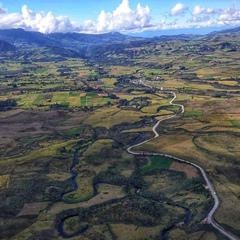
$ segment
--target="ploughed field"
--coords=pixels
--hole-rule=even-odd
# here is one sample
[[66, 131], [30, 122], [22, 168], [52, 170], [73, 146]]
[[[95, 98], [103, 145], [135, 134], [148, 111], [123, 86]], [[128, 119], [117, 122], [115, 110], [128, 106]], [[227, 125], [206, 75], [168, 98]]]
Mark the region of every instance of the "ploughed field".
[[[154, 44], [145, 43], [137, 47], [126, 45], [122, 54], [118, 55], [110, 51], [100, 58], [93, 55], [92, 59], [62, 58], [51, 56], [51, 60], [22, 52], [15, 56], [11, 53], [1, 55], [0, 80], [0, 239], [106, 239], [160, 239], [167, 237], [174, 239], [225, 239], [222, 235], [212, 228], [205, 220], [208, 213], [213, 205], [213, 200], [199, 172], [193, 166], [178, 162], [170, 158], [143, 154], [147, 153], [164, 153], [196, 163], [204, 169], [212, 182], [221, 203], [213, 218], [227, 230], [240, 237], [240, 153], [239, 149], [240, 139], [239, 52], [220, 47], [225, 36], [221, 36], [219, 42], [203, 39], [187, 42], [182, 40], [160, 41], [154, 40]], [[140, 151], [141, 155], [131, 155], [125, 150], [130, 146], [154, 137], [152, 129], [158, 119], [166, 118], [174, 114], [178, 117], [162, 121], [157, 130], [161, 136], [133, 149]], [[176, 102], [185, 106], [185, 112], [181, 113], [180, 107], [168, 104], [173, 98], [169, 91], [176, 92]], [[207, 41], [209, 48], [202, 52], [200, 46]]]

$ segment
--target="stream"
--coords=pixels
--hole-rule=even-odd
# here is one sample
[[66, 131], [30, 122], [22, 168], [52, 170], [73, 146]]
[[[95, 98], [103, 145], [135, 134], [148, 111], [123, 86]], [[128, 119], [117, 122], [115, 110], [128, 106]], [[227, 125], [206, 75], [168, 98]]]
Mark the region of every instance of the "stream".
[[78, 186], [75, 180], [78, 174], [77, 173], [74, 169], [76, 165], [77, 161], [78, 155], [79, 150], [76, 150], [74, 153], [73, 161], [71, 166], [70, 168], [70, 172], [72, 175], [71, 181], [74, 189], [74, 191], [78, 189]]
[[[184, 221], [184, 226], [188, 226], [188, 225], [190, 222], [192, 214], [192, 212], [188, 209], [184, 207], [177, 205], [177, 207], [179, 207], [183, 208], [186, 212], [186, 217]], [[167, 236], [170, 231], [175, 227], [177, 227], [178, 224], [173, 224], [175, 225], [172, 225], [168, 227], [163, 230], [161, 235], [162, 239], [163, 240], [167, 240]]]
[[[68, 216], [62, 219], [61, 220], [58, 226], [58, 230], [61, 237], [66, 238], [70, 238], [76, 236], [85, 232], [89, 227], [88, 225], [85, 226], [80, 229], [76, 232], [72, 234], [66, 234], [64, 231], [64, 222], [67, 218], [77, 216], [79, 215], [77, 214], [69, 216]], [[76, 191], [78, 188], [78, 184], [77, 186], [76, 178], [78, 174], [75, 170], [75, 165], [76, 167], [78, 157], [79, 149], [74, 152], [74, 154], [72, 164], [70, 168], [70, 172], [72, 175], [71, 181], [74, 189], [69, 192]], [[183, 225], [187, 226], [191, 220], [192, 212], [188, 209], [184, 207], [179, 205], [174, 206], [179, 207], [185, 210], [186, 214], [185, 221], [184, 219]], [[164, 229], [161, 234], [163, 240], [166, 240], [168, 234], [172, 229], [178, 225], [179, 224], [174, 224]], [[162, 121], [159, 121], [153, 128], [153, 132], [155, 133], [155, 137], [159, 136], [156, 130], [157, 125]], [[97, 191], [97, 185], [101, 182], [94, 184], [93, 188], [94, 190], [94, 196], [99, 193]], [[136, 154], [136, 153], [131, 151], [131, 148], [135, 146], [132, 146], [127, 149], [129, 153]], [[65, 200], [63, 195], [62, 196], [63, 201], [67, 203], [71, 203]], [[173, 106], [172, 102], [176, 97], [176, 95], [173, 96], [175, 97], [170, 101]], [[143, 144], [144, 142], [148, 142], [150, 140], [147, 140], [142, 143], [138, 144], [137, 145]], [[182, 111], [184, 111], [184, 109], [182, 106]]]
[[[64, 223], [67, 218], [72, 217], [78, 216], [78, 214], [73, 214], [75, 215], [68, 216], [62, 219], [61, 220], [58, 225], [58, 231], [61, 237], [64, 238], [71, 238], [79, 235], [83, 233], [88, 230], [89, 226], [88, 225], [84, 226], [81, 228], [76, 232], [72, 234], [69, 234], [65, 233], [64, 228]], [[70, 172], [72, 176], [71, 179], [71, 181], [73, 188], [74, 189], [69, 192], [75, 191], [78, 189], [78, 185], [76, 181], [76, 178], [78, 174], [75, 170], [75, 167], [77, 163], [78, 156], [79, 150], [76, 150], [73, 157], [72, 164], [70, 167]], [[179, 205], [174, 205], [181, 208], [183, 208], [186, 212], [186, 216], [184, 221], [184, 225], [187, 226], [189, 223], [191, 219], [192, 214], [190, 210], [184, 207]], [[176, 227], [176, 224], [175, 224], [171, 226], [170, 226], [162, 231], [161, 235], [163, 240], [166, 240], [169, 232], [170, 231], [175, 227]], [[98, 194], [97, 186], [103, 182], [99, 182], [95, 184], [94, 184], [93, 188], [94, 194], [94, 196]], [[63, 201], [70, 204], [66, 199], [64, 199], [65, 192], [62, 196]]]
[[62, 194], [62, 200], [66, 203], [71, 203], [67, 201], [64, 197], [64, 195], [70, 192], [74, 191], [78, 189], [78, 186], [75, 180], [78, 174], [77, 173], [74, 169], [77, 163], [78, 156], [79, 150], [76, 150], [74, 153], [73, 159], [72, 161], [72, 165], [70, 167], [70, 172], [72, 176], [71, 178], [71, 182], [73, 187], [73, 190], [71, 190]]
[[58, 226], [58, 231], [59, 233], [62, 238], [71, 238], [79, 235], [83, 233], [88, 230], [89, 226], [87, 225], [83, 227], [76, 232], [72, 234], [68, 234], [64, 232], [64, 226], [63, 228], [64, 222], [67, 218], [72, 217], [78, 216], [78, 214], [74, 215], [68, 216], [64, 218], [60, 221], [60, 222]]
[[[64, 231], [64, 222], [67, 218], [72, 217], [78, 216], [78, 214], [73, 214], [75, 215], [68, 216], [62, 219], [58, 225], [58, 231], [61, 237], [64, 238], [71, 238], [78, 235], [84, 233], [87, 229], [88, 231], [89, 226], [87, 225], [78, 230], [76, 233], [70, 234], [66, 234]], [[73, 187], [73, 190], [68, 191], [71, 192], [78, 190], [78, 185], [76, 181], [76, 176], [77, 178], [78, 174], [75, 170], [75, 165], [76, 167], [78, 157], [79, 149], [74, 152], [74, 154], [71, 167], [70, 168], [70, 172], [72, 176], [71, 178], [71, 182]], [[97, 186], [103, 182], [96, 182], [98, 183], [94, 184], [93, 189], [94, 196], [98, 194]], [[71, 204], [71, 203], [67, 201], [64, 197], [65, 194], [69, 192], [67, 192], [62, 195], [62, 200], [66, 203]]]

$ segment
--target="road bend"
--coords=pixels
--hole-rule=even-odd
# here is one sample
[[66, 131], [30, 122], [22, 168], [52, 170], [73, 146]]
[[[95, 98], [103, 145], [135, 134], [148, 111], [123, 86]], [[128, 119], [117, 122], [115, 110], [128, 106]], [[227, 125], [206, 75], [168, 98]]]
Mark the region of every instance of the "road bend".
[[[215, 212], [219, 206], [219, 200], [217, 195], [211, 183], [202, 167], [196, 164], [189, 161], [172, 156], [167, 154], [155, 153], [144, 152], [144, 153], [131, 150], [134, 148], [144, 144], [160, 136], [156, 129], [160, 124], [160, 123], [169, 119], [177, 117], [176, 113], [175, 115], [172, 115], [160, 120], [153, 126], [152, 131], [154, 132], [155, 136], [149, 139], [137, 144], [131, 146], [127, 148], [127, 152], [131, 154], [138, 155], [143, 155], [141, 154], [148, 155], [155, 155], [169, 157], [178, 161], [180, 161], [193, 166], [197, 168], [201, 173], [212, 196], [214, 200], [214, 205], [213, 207], [208, 214], [206, 219], [209, 224], [210, 224], [217, 230], [227, 237], [232, 240], [239, 240], [239, 238], [238, 238], [231, 233], [227, 231], [214, 220], [213, 216]], [[173, 95], [173, 97], [169, 103], [170, 105], [177, 106], [181, 108], [181, 112], [179, 113], [183, 114], [184, 112], [184, 106], [180, 104], [173, 103], [173, 102], [176, 98], [176, 94], [175, 93], [171, 91], [172, 92], [164, 92]]]

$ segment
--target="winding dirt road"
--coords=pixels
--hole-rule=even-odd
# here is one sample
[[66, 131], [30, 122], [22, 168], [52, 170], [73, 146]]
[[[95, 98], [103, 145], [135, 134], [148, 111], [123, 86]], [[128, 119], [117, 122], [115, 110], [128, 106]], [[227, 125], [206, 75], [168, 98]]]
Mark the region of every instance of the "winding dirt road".
[[[156, 155], [169, 157], [178, 161], [180, 161], [191, 165], [197, 168], [201, 173], [206, 183], [211, 194], [214, 199], [214, 205], [210, 212], [208, 214], [207, 218], [207, 222], [210, 224], [217, 230], [227, 237], [232, 240], [238, 240], [238, 238], [232, 234], [228, 232], [222, 227], [213, 219], [213, 215], [219, 206], [219, 200], [215, 191], [213, 187], [204, 170], [198, 165], [194, 163], [169, 155], [165, 154], [153, 153], [149, 153], [145, 152], [144, 155]], [[156, 129], [162, 121], [173, 118], [177, 117], [177, 115], [173, 115], [158, 121], [155, 125], [152, 130], [154, 132], [155, 136], [152, 138], [131, 146], [127, 148], [127, 151], [131, 154], [138, 155], [142, 155], [143, 153], [138, 152], [131, 150], [134, 148], [152, 140], [153, 139], [159, 137], [159, 135]], [[181, 109], [181, 114], [184, 113], [184, 106], [180, 104], [176, 104], [172, 102], [176, 99], [176, 94], [173, 92], [166, 92], [164, 93], [169, 93], [173, 95], [173, 96], [172, 100], [168, 103], [171, 105], [179, 106]]]

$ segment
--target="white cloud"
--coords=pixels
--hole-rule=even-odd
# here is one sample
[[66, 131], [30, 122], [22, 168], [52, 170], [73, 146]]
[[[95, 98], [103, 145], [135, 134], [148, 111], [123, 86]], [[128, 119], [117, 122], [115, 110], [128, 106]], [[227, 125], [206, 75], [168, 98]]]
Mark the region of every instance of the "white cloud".
[[229, 21], [227, 22], [235, 21], [239, 21], [240, 19], [240, 9], [234, 8], [228, 8], [230, 9], [226, 9], [222, 10], [220, 14], [219, 13], [219, 18], [217, 18], [221, 21]]
[[240, 25], [240, 9], [239, 9], [233, 4], [231, 8], [224, 9], [220, 8], [214, 8], [216, 9], [211, 8], [201, 7], [197, 4], [193, 9], [191, 13], [192, 17], [190, 21], [192, 26], [196, 26], [200, 27], [205, 26], [235, 26]]
[[180, 3], [177, 3], [170, 11], [170, 15], [173, 16], [179, 15], [185, 12], [186, 12], [187, 8], [184, 4]]
[[193, 16], [197, 16], [202, 14], [207, 15], [213, 15], [218, 13], [219, 11], [218, 9], [214, 9], [210, 8], [201, 7], [198, 5], [196, 5], [193, 10], [192, 13]]
[[193, 10], [192, 13], [193, 16], [196, 16], [200, 14], [204, 11], [204, 8], [202, 8], [198, 5], [196, 5]]
[[150, 13], [150, 9], [148, 6], [144, 7], [139, 4], [136, 7], [136, 9], [132, 10], [129, 5], [129, 0], [122, 0], [122, 3], [112, 12], [106, 12], [102, 10], [98, 17], [96, 22], [91, 20], [87, 20], [80, 24], [70, 21], [69, 17], [63, 16], [56, 16], [51, 12], [41, 12], [35, 13], [25, 5], [22, 8], [21, 14], [17, 13], [13, 14], [9, 14], [0, 4], [0, 28], [22, 28], [26, 30], [44, 32], [42, 33], [61, 32], [81, 32], [100, 33], [114, 31], [124, 31], [141, 29], [151, 27], [155, 25], [151, 21]]
[[31, 10], [25, 5], [22, 8], [21, 14], [17, 13], [10, 14], [0, 6], [0, 28], [4, 29], [9, 28], [22, 28], [26, 30], [37, 31], [45, 33], [56, 32], [61, 32], [74, 31], [79, 30], [79, 26], [75, 23], [70, 21], [68, 17], [62, 16], [57, 16], [57, 17], [51, 12], [46, 13], [42, 12], [36, 13]]
[[154, 25], [151, 21], [150, 13], [150, 9], [148, 6], [144, 7], [141, 6], [141, 4], [138, 4], [135, 10], [132, 10], [129, 5], [129, 0], [123, 0], [122, 2], [112, 13], [102, 10], [99, 16], [98, 17], [96, 25], [96, 31], [99, 32], [123, 31], [137, 29], [141, 30], [139, 29], [150, 27]]
[[7, 14], [5, 13], [0, 15], [0, 25], [1, 29], [4, 29], [17, 27], [16, 24], [17, 22], [18, 24], [18, 20], [19, 22], [21, 18], [20, 18], [19, 14]]
[[127, 14], [131, 13], [131, 10], [129, 6], [129, 0], [123, 0], [121, 4], [115, 9], [117, 10], [114, 10], [113, 15], [120, 15], [124, 13]]
[[22, 8], [21, 21], [19, 21], [16, 25], [25, 29], [35, 31], [39, 31], [44, 33], [59, 32], [64, 32], [77, 30], [78, 28], [77, 24], [74, 23], [70, 21], [68, 17], [64, 16], [56, 16], [51, 12], [45, 13], [43, 12], [35, 13], [31, 10], [25, 5]]

